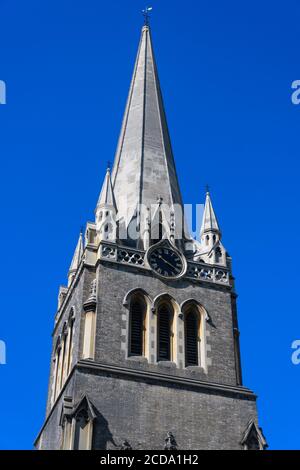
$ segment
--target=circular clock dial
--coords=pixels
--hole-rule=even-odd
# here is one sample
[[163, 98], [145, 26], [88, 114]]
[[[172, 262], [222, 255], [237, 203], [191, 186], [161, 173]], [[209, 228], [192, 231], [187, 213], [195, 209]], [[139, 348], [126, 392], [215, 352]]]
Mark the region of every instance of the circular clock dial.
[[164, 277], [178, 277], [182, 273], [183, 269], [183, 262], [180, 256], [173, 250], [166, 247], [162, 247], [154, 250], [150, 253], [149, 258], [149, 263], [151, 267], [155, 272]]

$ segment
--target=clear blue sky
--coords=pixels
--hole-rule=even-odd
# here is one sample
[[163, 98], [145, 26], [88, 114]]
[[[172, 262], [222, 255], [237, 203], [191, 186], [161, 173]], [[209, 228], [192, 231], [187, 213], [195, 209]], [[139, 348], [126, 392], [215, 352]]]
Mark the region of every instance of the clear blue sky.
[[[177, 166], [184, 199], [188, 203], [204, 202], [204, 185], [210, 183], [215, 208], [222, 228], [224, 243], [232, 256], [238, 294], [244, 383], [258, 394], [259, 418], [270, 445], [274, 449], [299, 448], [299, 408], [300, 368], [291, 364], [291, 342], [300, 338], [299, 285], [299, 140], [300, 106], [291, 105], [291, 81], [300, 79], [299, 60], [299, 36], [300, 4], [295, 0], [280, 2], [255, 0], [251, 2], [231, 1], [153, 0], [152, 33]], [[44, 418], [50, 356], [51, 336], [59, 284], [66, 283], [66, 274], [81, 225], [91, 219], [108, 160], [113, 159], [138, 43], [142, 19], [139, 11], [146, 5], [141, 0], [80, 0], [0, 0], [0, 79], [7, 82], [7, 105], [0, 107], [1, 203], [1, 301], [0, 338], [7, 343], [7, 366], [0, 366], [0, 392], [1, 414], [0, 449], [30, 449]]]

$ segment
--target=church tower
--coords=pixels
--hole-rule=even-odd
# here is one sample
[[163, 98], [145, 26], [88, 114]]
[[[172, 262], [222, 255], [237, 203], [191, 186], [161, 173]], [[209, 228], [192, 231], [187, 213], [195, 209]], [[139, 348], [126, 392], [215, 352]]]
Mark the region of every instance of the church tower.
[[213, 206], [210, 194], [207, 190], [202, 226], [198, 241], [191, 238], [186, 227], [182, 202], [152, 44], [150, 28], [145, 24], [142, 32], [121, 131], [112, 171], [107, 170], [95, 212], [95, 223], [88, 222], [84, 233], [80, 235], [68, 275], [68, 285], [60, 287], [54, 329], [46, 419], [35, 443], [36, 449], [131, 449], [152, 450], [175, 449], [264, 449], [267, 445], [257, 420], [256, 397], [252, 391], [242, 385], [242, 381], [236, 301], [230, 258], [222, 242], [221, 230]]

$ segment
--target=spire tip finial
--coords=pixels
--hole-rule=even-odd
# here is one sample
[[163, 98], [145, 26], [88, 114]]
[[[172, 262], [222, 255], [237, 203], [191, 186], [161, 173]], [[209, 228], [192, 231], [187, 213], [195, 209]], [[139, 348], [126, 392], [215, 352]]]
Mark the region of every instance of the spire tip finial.
[[205, 188], [206, 190], [206, 194], [210, 194], [210, 187], [207, 183]]
[[151, 7], [147, 7], [142, 11], [144, 18], [144, 26], [148, 27], [149, 26], [150, 18], [150, 12], [154, 9]]

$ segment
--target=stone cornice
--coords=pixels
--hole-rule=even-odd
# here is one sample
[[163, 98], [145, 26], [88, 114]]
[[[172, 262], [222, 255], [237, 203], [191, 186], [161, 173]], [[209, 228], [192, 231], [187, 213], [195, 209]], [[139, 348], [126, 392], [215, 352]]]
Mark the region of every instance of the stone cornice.
[[160, 373], [134, 369], [119, 366], [100, 363], [89, 360], [82, 360], [77, 363], [76, 368], [79, 370], [92, 370], [101, 372], [105, 372], [110, 374], [121, 375], [135, 379], [141, 379], [157, 381], [160, 383], [165, 383], [183, 386], [188, 388], [192, 387], [200, 390], [204, 393], [213, 393], [225, 395], [234, 395], [238, 398], [245, 399], [256, 400], [256, 396], [250, 389], [240, 386], [235, 386], [210, 382], [201, 381], [184, 377], [174, 376]]

